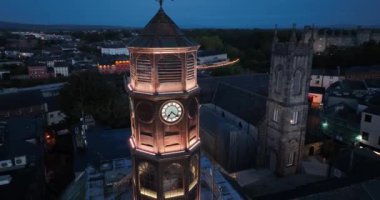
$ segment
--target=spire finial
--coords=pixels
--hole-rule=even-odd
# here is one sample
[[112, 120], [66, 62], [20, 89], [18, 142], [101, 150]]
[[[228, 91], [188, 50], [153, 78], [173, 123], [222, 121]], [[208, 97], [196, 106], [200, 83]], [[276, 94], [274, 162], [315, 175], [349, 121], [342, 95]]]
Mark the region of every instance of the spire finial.
[[277, 43], [278, 41], [278, 29], [277, 24], [275, 24], [274, 37], [273, 41], [275, 42], [273, 43]]
[[160, 8], [162, 8], [163, 4], [163, 0], [158, 0], [160, 5]]
[[312, 31], [311, 36], [309, 40], [309, 43], [312, 47], [314, 45], [315, 37], [315, 26], [313, 23], [312, 27]]
[[291, 42], [295, 42], [293, 43], [297, 42], [296, 29], [296, 24], [293, 24], [292, 32], [291, 41]]

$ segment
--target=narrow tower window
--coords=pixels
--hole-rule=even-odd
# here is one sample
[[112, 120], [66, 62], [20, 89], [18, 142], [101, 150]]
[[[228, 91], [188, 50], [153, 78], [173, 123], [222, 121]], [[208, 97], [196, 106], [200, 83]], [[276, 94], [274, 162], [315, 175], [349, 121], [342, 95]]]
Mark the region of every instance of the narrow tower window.
[[283, 77], [283, 68], [282, 66], [278, 66], [276, 69], [275, 74], [275, 92], [280, 93], [281, 91]]
[[295, 74], [294, 72], [293, 88], [293, 95], [298, 95], [302, 93], [301, 91], [302, 87], [302, 84], [303, 74], [301, 70], [296, 70]]
[[278, 108], [275, 108], [273, 114], [273, 121], [278, 122], [278, 118], [279, 112]]
[[294, 111], [296, 112], [293, 112], [292, 117], [290, 120], [290, 124], [295, 125], [298, 123], [298, 111]]
[[289, 154], [287, 163], [287, 167], [293, 166], [295, 164], [294, 160], [295, 162], [296, 152], [293, 152]]

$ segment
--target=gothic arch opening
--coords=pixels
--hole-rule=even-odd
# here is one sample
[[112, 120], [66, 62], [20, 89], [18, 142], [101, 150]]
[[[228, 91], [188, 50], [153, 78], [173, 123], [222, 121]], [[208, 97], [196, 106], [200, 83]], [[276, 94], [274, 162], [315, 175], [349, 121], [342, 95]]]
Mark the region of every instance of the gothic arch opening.
[[298, 95], [302, 93], [303, 83], [304, 72], [300, 69], [298, 69], [294, 72], [293, 77], [293, 95]]
[[147, 162], [143, 162], [138, 165], [138, 181], [139, 185], [140, 193], [146, 196], [157, 198], [157, 190], [156, 179], [157, 179], [156, 175], [157, 173], [155, 167]]
[[197, 155], [193, 155], [190, 161], [190, 169], [191, 171], [189, 179], [190, 184], [189, 187], [189, 191], [193, 189], [196, 185], [198, 181], [199, 177], [199, 156]]
[[184, 182], [183, 178], [184, 172], [182, 165], [181, 165], [177, 163], [172, 163], [164, 170], [163, 177], [163, 190], [165, 198], [171, 198], [180, 196], [184, 195]]
[[283, 82], [283, 78], [284, 78], [283, 76], [285, 75], [283, 66], [282, 65], [278, 65], [276, 68], [275, 73], [275, 81], [274, 79], [275, 92], [280, 93], [281, 93], [281, 89]]

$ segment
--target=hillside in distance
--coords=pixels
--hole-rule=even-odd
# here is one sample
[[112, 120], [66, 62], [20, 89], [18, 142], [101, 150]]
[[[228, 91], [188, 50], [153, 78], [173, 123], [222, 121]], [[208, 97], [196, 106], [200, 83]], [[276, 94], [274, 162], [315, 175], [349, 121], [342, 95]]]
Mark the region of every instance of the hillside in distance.
[[64, 25], [66, 24], [58, 25], [60, 24], [54, 25], [33, 24], [31, 24], [10, 22], [0, 21], [0, 30], [41, 30], [83, 30], [104, 29], [129, 29], [129, 27], [116, 26], [98, 25]]

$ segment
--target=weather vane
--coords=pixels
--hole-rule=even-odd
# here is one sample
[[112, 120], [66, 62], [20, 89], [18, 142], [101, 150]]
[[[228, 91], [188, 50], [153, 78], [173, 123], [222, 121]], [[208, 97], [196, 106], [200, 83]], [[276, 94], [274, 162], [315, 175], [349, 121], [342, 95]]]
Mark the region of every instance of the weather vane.
[[163, 0], [158, 0], [161, 8], [162, 8], [163, 2]]
[[[161, 8], [162, 8], [164, 0], [155, 0], [159, 2]], [[172, 0], [172, 1], [173, 1], [174, 0]]]

